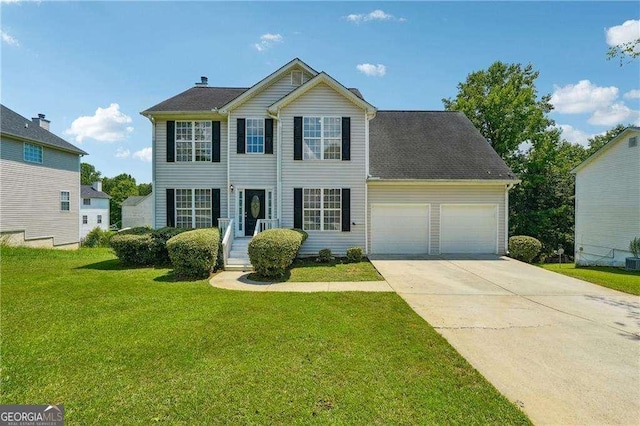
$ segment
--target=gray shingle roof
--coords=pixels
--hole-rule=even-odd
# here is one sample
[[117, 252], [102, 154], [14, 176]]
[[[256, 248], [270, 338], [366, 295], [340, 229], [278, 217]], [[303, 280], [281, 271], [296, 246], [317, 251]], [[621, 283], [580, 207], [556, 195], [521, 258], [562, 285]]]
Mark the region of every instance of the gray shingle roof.
[[103, 198], [110, 199], [111, 197], [107, 194], [101, 191], [98, 191], [94, 189], [91, 185], [81, 185], [81, 198]]
[[[157, 112], [180, 111], [210, 111], [215, 108], [220, 108], [228, 103], [249, 89], [249, 88], [208, 87], [207, 87], [197, 86], [189, 89], [156, 105], [149, 108], [142, 112], [143, 114]], [[362, 99], [364, 99], [358, 89], [350, 88], [349, 90]]]
[[131, 196], [124, 200], [121, 205], [124, 206], [135, 206], [137, 205], [151, 194], [143, 196]]
[[15, 112], [4, 105], [0, 105], [0, 133], [10, 135], [40, 143], [44, 145], [82, 155], [87, 155], [87, 153], [35, 123], [31, 120], [24, 117]]
[[514, 174], [465, 115], [460, 112], [430, 111], [378, 111], [376, 116], [370, 123], [370, 175], [375, 178], [404, 180], [436, 179], [453, 180], [461, 179], [486, 180], [512, 180], [517, 179]]

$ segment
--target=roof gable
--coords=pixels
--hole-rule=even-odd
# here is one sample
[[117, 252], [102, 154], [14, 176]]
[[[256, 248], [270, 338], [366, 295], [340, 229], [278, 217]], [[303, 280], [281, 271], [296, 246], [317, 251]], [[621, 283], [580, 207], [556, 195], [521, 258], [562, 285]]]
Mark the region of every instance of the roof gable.
[[81, 185], [81, 198], [90, 198], [109, 199], [112, 197], [110, 196], [104, 192], [95, 190], [91, 185]]
[[518, 181], [514, 174], [466, 116], [460, 112], [434, 111], [378, 111], [376, 117], [370, 121], [370, 179], [376, 180], [403, 181], [433, 180], [438, 181], [471, 180], [476, 181]]
[[227, 103], [220, 108], [223, 113], [237, 107], [269, 86], [280, 78], [285, 74], [293, 69], [300, 68], [313, 76], [315, 76], [319, 73], [298, 58], [295, 58], [254, 85], [243, 93]]
[[37, 124], [15, 112], [4, 105], [0, 105], [0, 133], [23, 140], [28, 140], [45, 146], [80, 155], [87, 155], [87, 153], [49, 131], [41, 127]]
[[636, 132], [636, 133], [640, 132], [640, 127], [629, 126], [625, 129], [619, 134], [586, 159], [572, 170], [570, 172], [574, 174], [591, 163], [595, 160], [599, 158], [610, 149], [618, 143], [625, 140], [625, 136], [631, 133]]
[[196, 86], [157, 104], [141, 112], [142, 115], [147, 115], [158, 112], [166, 113], [171, 112], [194, 112], [211, 111], [219, 108], [246, 92], [248, 88], [209, 87], [209, 86]]
[[269, 106], [268, 111], [272, 113], [277, 113], [278, 110], [284, 107], [303, 95], [313, 88], [322, 83], [324, 83], [343, 96], [359, 107], [363, 109], [369, 114], [373, 116], [376, 112], [376, 108], [362, 98], [358, 91], [357, 93], [352, 89], [347, 88], [323, 71], [308, 81]]

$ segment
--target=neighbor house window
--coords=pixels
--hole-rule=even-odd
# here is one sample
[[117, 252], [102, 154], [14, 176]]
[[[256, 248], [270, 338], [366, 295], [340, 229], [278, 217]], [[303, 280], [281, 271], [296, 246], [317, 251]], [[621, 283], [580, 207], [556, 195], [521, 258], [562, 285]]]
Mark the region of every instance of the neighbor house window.
[[68, 191], [61, 191], [60, 194], [60, 207], [61, 211], [70, 211], [70, 192]]
[[180, 228], [204, 228], [212, 226], [212, 216], [211, 204], [212, 200], [211, 189], [175, 189], [175, 196], [176, 220], [176, 226]]
[[246, 153], [264, 153], [264, 119], [252, 119], [248, 118], [250, 119], [246, 119]]
[[24, 161], [27, 162], [37, 163], [41, 164], [43, 161], [43, 150], [42, 146], [37, 145], [28, 143], [24, 143], [23, 156]]
[[82, 218], [82, 223], [84, 224], [88, 224], [88, 217], [87, 215], [83, 215]]
[[97, 222], [98, 224], [102, 224], [102, 215], [97, 215]]
[[303, 122], [303, 142], [304, 160], [341, 159], [342, 127], [342, 121], [340, 117], [304, 117]]
[[83, 205], [87, 206], [91, 205], [91, 199], [89, 198], [83, 198]]
[[183, 162], [208, 162], [212, 161], [212, 125], [211, 121], [176, 121], [175, 126], [176, 161]]
[[338, 231], [341, 229], [341, 189], [303, 189], [303, 230]]

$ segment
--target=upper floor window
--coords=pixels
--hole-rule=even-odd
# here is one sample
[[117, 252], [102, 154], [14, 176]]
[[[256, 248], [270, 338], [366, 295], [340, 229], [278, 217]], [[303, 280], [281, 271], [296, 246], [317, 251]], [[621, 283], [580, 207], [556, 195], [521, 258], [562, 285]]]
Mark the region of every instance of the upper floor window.
[[303, 230], [336, 231], [341, 230], [341, 189], [311, 189], [305, 188], [303, 191]]
[[60, 194], [60, 210], [63, 211], [70, 211], [70, 192], [68, 191], [61, 191]]
[[43, 150], [42, 146], [37, 145], [28, 143], [24, 143], [23, 156], [24, 161], [27, 162], [37, 163], [41, 164], [43, 161]]
[[211, 121], [175, 121], [176, 162], [189, 162], [193, 161], [200, 162], [210, 162], [212, 159], [212, 125]]
[[342, 125], [340, 117], [303, 117], [303, 160], [341, 159]]
[[211, 189], [175, 189], [175, 196], [176, 226], [180, 228], [204, 228], [212, 226], [212, 198]]
[[246, 118], [246, 153], [264, 153], [264, 142], [265, 138], [264, 123], [264, 119], [256, 119]]
[[91, 204], [91, 199], [89, 198], [83, 198], [83, 205], [88, 206], [92, 205]]

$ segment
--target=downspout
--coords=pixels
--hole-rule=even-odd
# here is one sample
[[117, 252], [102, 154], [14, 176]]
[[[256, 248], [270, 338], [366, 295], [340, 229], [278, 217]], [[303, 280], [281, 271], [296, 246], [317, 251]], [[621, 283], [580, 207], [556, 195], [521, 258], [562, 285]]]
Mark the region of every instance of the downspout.
[[154, 117], [149, 117], [152, 125], [152, 152], [154, 157], [154, 161], [152, 161], [152, 191], [153, 197], [152, 220], [152, 226], [155, 230], [156, 226], [156, 216], [157, 200], [156, 181], [156, 159], [155, 157], [157, 152], [156, 145], [156, 123]]
[[369, 165], [369, 116], [365, 110], [365, 177], [364, 181], [365, 189], [365, 216], [364, 220], [365, 224], [365, 255], [369, 255], [368, 232], [368, 218], [369, 214], [368, 195], [368, 187]]
[[[272, 113], [268, 112], [269, 117], [270, 117], [277, 121], [277, 136], [276, 147], [277, 175], [276, 192], [275, 196], [277, 200], [276, 205], [276, 211], [275, 217], [281, 222], [282, 197], [282, 163], [281, 159], [282, 154], [281, 143], [281, 137], [282, 129], [280, 117], [280, 111], [279, 109], [277, 115], [273, 115]], [[282, 226], [282, 222], [281, 224], [278, 226]]]
[[509, 191], [513, 188], [514, 184], [507, 184], [505, 191], [504, 211], [505, 219], [505, 226], [504, 233], [505, 231], [504, 242], [505, 242], [504, 249], [505, 254], [509, 254], [508, 247], [508, 243], [509, 235], [508, 237], [509, 227]]
[[[227, 179], [226, 187], [227, 193], [227, 218], [231, 220], [231, 202], [232, 204], [231, 196], [232, 196], [230, 188], [231, 183], [230, 180], [230, 154], [231, 150], [230, 133], [231, 125], [232, 125], [230, 121], [231, 115], [229, 111], [225, 111], [227, 116], [227, 165], [226, 163]], [[238, 225], [237, 223], [235, 226], [236, 229], [233, 230], [234, 236]], [[235, 200], [232, 201], [235, 203]]]

